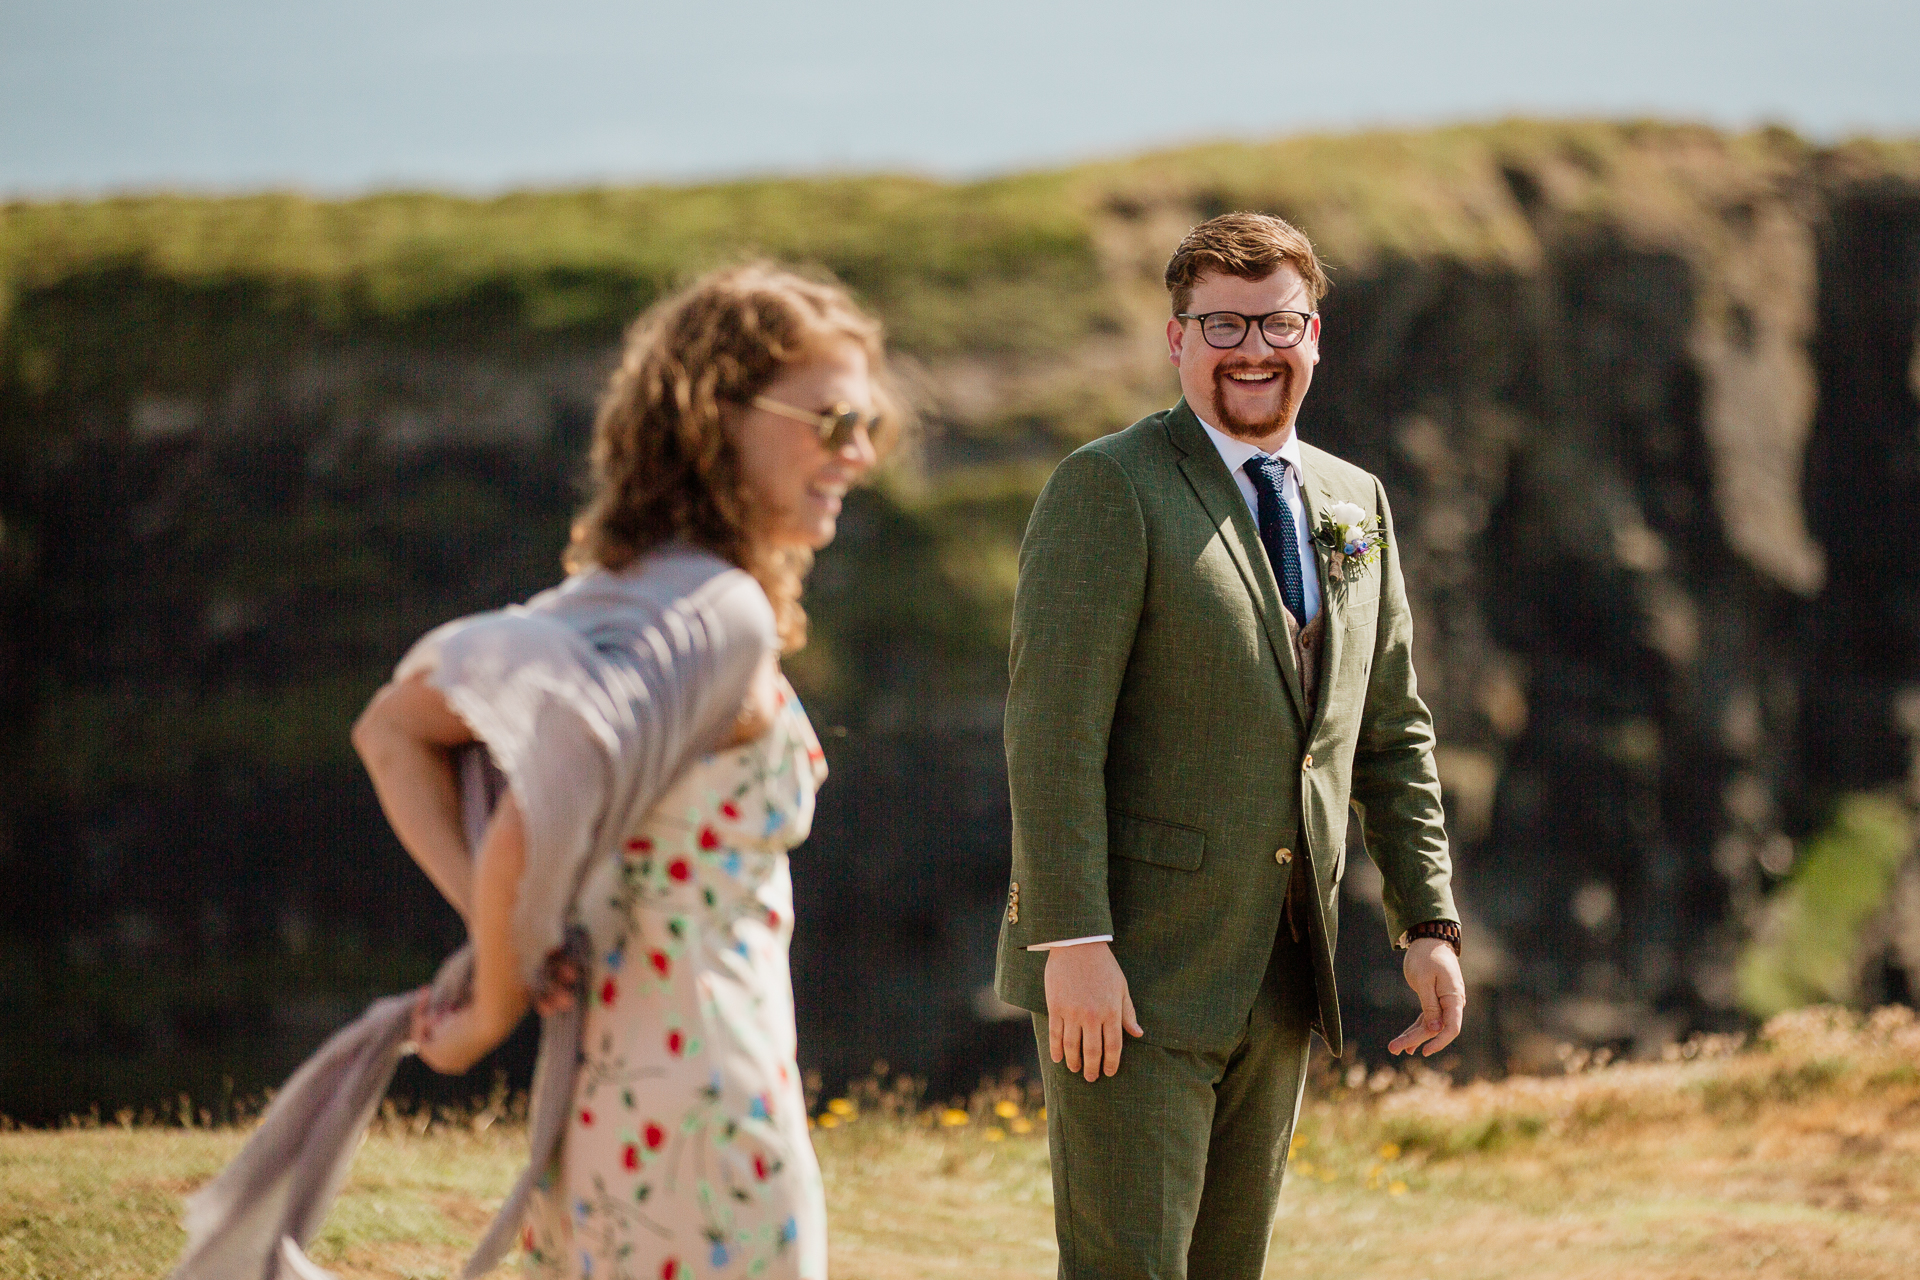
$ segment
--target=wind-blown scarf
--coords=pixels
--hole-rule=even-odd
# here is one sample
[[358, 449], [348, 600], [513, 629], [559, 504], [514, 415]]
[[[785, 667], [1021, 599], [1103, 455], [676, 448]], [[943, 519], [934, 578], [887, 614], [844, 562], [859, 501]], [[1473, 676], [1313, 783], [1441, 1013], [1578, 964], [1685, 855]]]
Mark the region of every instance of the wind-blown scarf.
[[[397, 666], [396, 680], [424, 671], [486, 750], [466, 749], [460, 763], [463, 816], [469, 847], [476, 849], [500, 785], [510, 788], [525, 818], [527, 859], [512, 925], [521, 980], [541, 993], [549, 954], [568, 946], [573, 902], [590, 866], [616, 852], [686, 765], [717, 746], [735, 723], [759, 665], [779, 649], [771, 606], [753, 577], [706, 552], [677, 545], [656, 551], [622, 572], [584, 572], [518, 606], [450, 622], [422, 637]], [[413, 992], [382, 998], [324, 1044], [281, 1088], [245, 1147], [221, 1174], [187, 1201], [187, 1248], [171, 1280], [309, 1280], [327, 1275], [301, 1251], [323, 1221], [408, 1043]], [[531, 1093], [531, 1159], [460, 1276], [481, 1277], [504, 1255], [522, 1220], [534, 1182], [553, 1159], [564, 1132], [580, 1053], [583, 1003], [544, 1018]], [[450, 1009], [469, 998], [473, 968], [470, 944], [449, 957], [433, 980], [430, 1005]]]

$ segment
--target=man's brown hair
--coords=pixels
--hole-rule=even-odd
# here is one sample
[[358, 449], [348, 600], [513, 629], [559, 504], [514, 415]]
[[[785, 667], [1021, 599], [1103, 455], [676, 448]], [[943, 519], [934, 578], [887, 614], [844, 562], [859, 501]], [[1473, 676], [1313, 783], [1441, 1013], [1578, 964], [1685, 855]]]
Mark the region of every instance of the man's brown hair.
[[1220, 273], [1248, 280], [1262, 280], [1287, 263], [1293, 265], [1305, 284], [1312, 305], [1316, 308], [1331, 284], [1307, 236], [1291, 224], [1275, 216], [1250, 212], [1221, 214], [1191, 229], [1179, 244], [1166, 267], [1165, 282], [1171, 296], [1172, 311], [1175, 315], [1188, 311], [1194, 286], [1207, 274]]

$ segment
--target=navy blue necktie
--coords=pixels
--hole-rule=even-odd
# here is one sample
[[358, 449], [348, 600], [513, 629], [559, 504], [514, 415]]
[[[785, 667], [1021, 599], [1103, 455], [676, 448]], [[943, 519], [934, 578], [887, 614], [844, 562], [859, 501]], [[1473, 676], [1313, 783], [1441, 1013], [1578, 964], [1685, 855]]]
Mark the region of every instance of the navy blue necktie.
[[1304, 585], [1295, 522], [1283, 496], [1284, 481], [1288, 463], [1281, 458], [1257, 456], [1247, 460], [1243, 468], [1254, 484], [1258, 502], [1260, 536], [1277, 577], [1284, 602], [1302, 628], [1307, 624]]

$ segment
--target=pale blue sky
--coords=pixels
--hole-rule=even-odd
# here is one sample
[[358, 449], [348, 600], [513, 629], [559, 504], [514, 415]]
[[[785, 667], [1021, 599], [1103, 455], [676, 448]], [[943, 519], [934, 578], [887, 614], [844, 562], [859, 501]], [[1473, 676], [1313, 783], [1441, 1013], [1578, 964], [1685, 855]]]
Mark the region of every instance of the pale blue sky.
[[520, 185], [671, 180], [746, 173], [892, 169], [956, 176], [1005, 171], [1209, 138], [1530, 115], [1649, 115], [1739, 126], [1778, 121], [1821, 140], [1856, 132], [1920, 133], [1920, 3], [1915, 0], [1620, 0], [1578, 7], [1549, 0], [1324, 0], [1311, 4], [1021, 0], [704, 0], [667, 4], [628, 0], [307, 0], [0, 0], [0, 196], [173, 187], [222, 190], [291, 185], [330, 193], [410, 185], [489, 191]]

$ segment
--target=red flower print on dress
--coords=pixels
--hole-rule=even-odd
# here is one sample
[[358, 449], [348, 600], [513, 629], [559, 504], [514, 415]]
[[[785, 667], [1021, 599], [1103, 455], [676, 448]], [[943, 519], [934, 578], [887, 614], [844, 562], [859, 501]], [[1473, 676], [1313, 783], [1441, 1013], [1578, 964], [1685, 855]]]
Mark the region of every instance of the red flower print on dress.
[[665, 1143], [666, 1133], [663, 1127], [655, 1122], [649, 1122], [642, 1133], [645, 1144], [649, 1151], [657, 1150]]
[[719, 847], [720, 840], [717, 834], [711, 826], [703, 826], [699, 834], [698, 842], [701, 849], [710, 851]]
[[767, 927], [773, 930], [777, 930], [781, 924], [781, 917], [778, 909], [769, 909], [767, 916]]
[[523, 1230], [521, 1238], [521, 1246], [524, 1251], [531, 1253], [534, 1248], [534, 1234], [531, 1226], [527, 1226]]
[[663, 951], [657, 949], [649, 952], [649, 961], [652, 967], [659, 976], [664, 978], [669, 975], [671, 967], [671, 961], [668, 955]]
[[720, 813], [729, 820], [738, 820], [740, 816], [740, 811], [737, 805], [731, 801], [721, 803]]
[[583, 1126], [590, 1127], [593, 1123], [593, 1112], [589, 1109], [582, 1109], [580, 1113], [580, 1121]]
[[677, 1259], [669, 1258], [662, 1265], [660, 1272], [660, 1280], [679, 1280], [680, 1270]]
[[666, 1040], [666, 1045], [669, 1053], [676, 1057], [681, 1056], [685, 1048], [685, 1038], [683, 1032], [678, 1029], [669, 1030]]
[[769, 1175], [770, 1170], [764, 1154], [756, 1153], [753, 1159], [753, 1165], [756, 1178], [761, 1181], [765, 1181]]
[[639, 1154], [637, 1146], [631, 1143], [623, 1145], [622, 1156], [623, 1167], [628, 1171], [636, 1171], [639, 1166]]
[[617, 994], [617, 986], [614, 978], [609, 977], [604, 980], [600, 990], [600, 1000], [603, 1005], [610, 1006], [614, 1004]]
[[677, 858], [670, 863], [667, 870], [669, 877], [677, 882], [685, 882], [691, 877], [691, 865], [685, 858]]
[[625, 848], [633, 852], [650, 852], [654, 847], [652, 839], [645, 837], [638, 837], [627, 840]]

